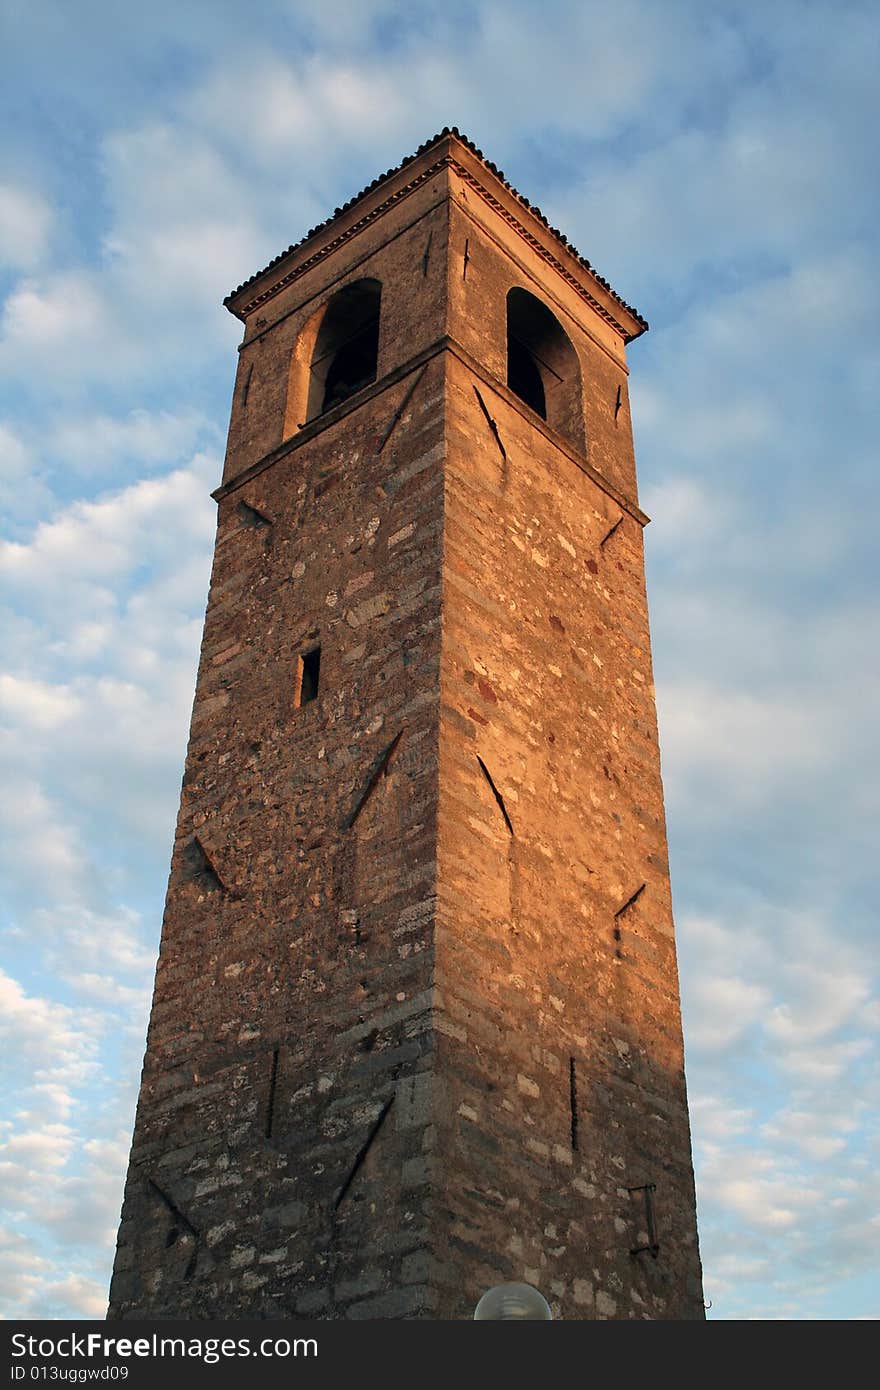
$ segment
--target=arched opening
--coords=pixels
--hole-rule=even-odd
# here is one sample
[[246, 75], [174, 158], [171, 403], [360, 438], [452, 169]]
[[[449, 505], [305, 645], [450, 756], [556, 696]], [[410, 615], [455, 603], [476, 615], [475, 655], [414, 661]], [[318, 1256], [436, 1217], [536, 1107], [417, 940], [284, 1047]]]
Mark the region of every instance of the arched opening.
[[381, 290], [381, 283], [374, 279], [364, 279], [344, 287], [327, 303], [318, 329], [310, 366], [307, 419], [312, 419], [326, 412], [375, 380], [377, 371]]
[[513, 287], [507, 295], [507, 383], [510, 389], [537, 414], [582, 452], [584, 445], [583, 417], [580, 368], [577, 354], [571, 341], [550, 309], [531, 293], [519, 287]]
[[539, 415], [546, 420], [547, 416], [545, 390], [540, 370], [533, 356], [525, 346], [508, 332], [508, 386]]

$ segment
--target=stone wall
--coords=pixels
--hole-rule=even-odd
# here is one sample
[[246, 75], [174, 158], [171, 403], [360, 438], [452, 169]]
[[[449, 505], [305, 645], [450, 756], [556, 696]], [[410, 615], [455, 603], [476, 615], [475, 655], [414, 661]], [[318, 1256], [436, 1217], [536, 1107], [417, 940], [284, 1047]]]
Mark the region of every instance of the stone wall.
[[[220, 502], [218, 537], [133, 1150], [111, 1299], [114, 1316], [313, 1315], [412, 1313], [425, 1302], [419, 1263], [427, 1224], [423, 1147], [429, 1117], [440, 625], [440, 541], [442, 514], [442, 360], [430, 363], [394, 438], [379, 454], [376, 445], [409, 384], [391, 386]], [[321, 643], [319, 698], [297, 710], [293, 697], [297, 653]]]
[[[448, 382], [436, 976], [438, 1045], [448, 1250], [445, 1310], [458, 1316], [492, 1283], [519, 1278], [540, 1287], [560, 1317], [703, 1317], [677, 983], [644, 580], [641, 527], [531, 421], [528, 410], [503, 390], [479, 384], [499, 437], [497, 441], [474, 397], [474, 372], [452, 357]], [[647, 1230], [645, 1184], [650, 1184], [656, 1236]], [[630, 1252], [657, 1242], [659, 1251]]]
[[[457, 137], [445, 137], [231, 297], [245, 324], [219, 508], [217, 542], [136, 1126], [111, 1295], [111, 1317], [467, 1318], [489, 1285], [511, 1278], [536, 1283], [561, 1318], [678, 1318], [703, 1316], [642, 550], [626, 386], [625, 339], [640, 323]], [[296, 345], [330, 295], [365, 275], [383, 282], [377, 380], [317, 420], [291, 422], [291, 375], [309, 367]], [[505, 295], [515, 285], [543, 298], [572, 342], [583, 378], [585, 453], [537, 418], [505, 385]], [[320, 646], [318, 698], [298, 702], [301, 659]]]

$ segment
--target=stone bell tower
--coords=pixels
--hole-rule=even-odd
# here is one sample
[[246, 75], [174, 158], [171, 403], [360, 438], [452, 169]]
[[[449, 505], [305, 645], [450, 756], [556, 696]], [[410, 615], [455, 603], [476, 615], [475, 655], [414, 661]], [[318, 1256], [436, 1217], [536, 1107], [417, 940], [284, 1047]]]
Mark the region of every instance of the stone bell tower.
[[439, 134], [230, 295], [226, 305], [244, 324], [219, 509], [215, 556], [138, 1111], [111, 1294], [110, 1317], [470, 1318], [483, 1291], [507, 1280], [535, 1284], [561, 1319], [702, 1319], [703, 1309], [658, 745], [625, 350], [647, 325], [470, 143], [455, 130]]

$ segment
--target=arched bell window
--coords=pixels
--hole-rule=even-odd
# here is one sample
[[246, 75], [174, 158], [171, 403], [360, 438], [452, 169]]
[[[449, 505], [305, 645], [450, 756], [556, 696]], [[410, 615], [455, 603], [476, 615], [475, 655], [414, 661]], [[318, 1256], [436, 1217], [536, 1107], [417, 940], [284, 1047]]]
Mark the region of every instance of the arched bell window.
[[311, 419], [331, 409], [376, 379], [379, 337], [381, 283], [374, 279], [364, 279], [344, 287], [327, 304], [320, 322], [311, 362], [307, 417]]
[[319, 417], [376, 379], [378, 362], [381, 286], [377, 279], [365, 278], [347, 285], [315, 310], [299, 332], [290, 359], [283, 437], [288, 438], [306, 423]]
[[530, 292], [515, 286], [507, 295], [507, 385], [533, 411], [567, 439], [581, 452], [584, 447], [584, 432], [580, 366], [573, 344], [552, 311]]

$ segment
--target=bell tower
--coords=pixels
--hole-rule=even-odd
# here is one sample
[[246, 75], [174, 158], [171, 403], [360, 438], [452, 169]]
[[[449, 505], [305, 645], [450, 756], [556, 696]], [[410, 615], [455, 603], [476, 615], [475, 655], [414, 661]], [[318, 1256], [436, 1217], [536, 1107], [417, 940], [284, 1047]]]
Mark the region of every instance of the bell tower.
[[648, 326], [467, 140], [447, 129], [227, 297], [244, 327], [218, 511], [217, 540], [143, 1075], [111, 1293], [110, 1317], [468, 1318], [489, 1286], [517, 1280], [537, 1286], [559, 1319], [703, 1318], [703, 1307], [642, 546], [627, 388], [626, 345]]

